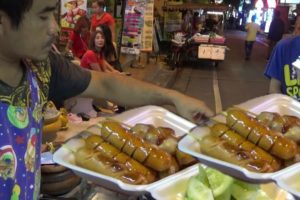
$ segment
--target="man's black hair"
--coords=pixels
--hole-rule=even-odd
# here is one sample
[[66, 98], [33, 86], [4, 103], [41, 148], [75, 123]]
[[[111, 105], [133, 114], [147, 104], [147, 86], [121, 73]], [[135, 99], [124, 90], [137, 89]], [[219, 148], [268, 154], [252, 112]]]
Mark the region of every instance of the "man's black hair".
[[22, 20], [23, 15], [30, 9], [33, 3], [33, 0], [0, 0], [0, 10], [6, 13], [10, 18], [13, 27], [18, 28], [18, 27]]

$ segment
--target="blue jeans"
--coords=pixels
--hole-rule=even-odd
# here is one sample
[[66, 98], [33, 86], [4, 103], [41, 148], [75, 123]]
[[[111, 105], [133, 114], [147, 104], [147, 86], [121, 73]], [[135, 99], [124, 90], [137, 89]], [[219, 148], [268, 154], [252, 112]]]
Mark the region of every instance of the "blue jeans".
[[252, 50], [254, 43], [254, 41], [245, 41], [245, 48], [246, 58], [248, 58], [249, 59], [251, 55]]

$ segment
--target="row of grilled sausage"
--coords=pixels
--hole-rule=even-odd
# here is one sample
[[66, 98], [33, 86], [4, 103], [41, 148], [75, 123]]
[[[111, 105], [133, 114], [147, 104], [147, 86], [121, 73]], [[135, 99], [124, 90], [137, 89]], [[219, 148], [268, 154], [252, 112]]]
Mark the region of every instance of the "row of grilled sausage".
[[85, 140], [85, 146], [77, 151], [75, 154], [76, 164], [82, 167], [110, 176], [121, 180], [126, 183], [135, 184], [147, 184], [157, 180], [161, 176], [168, 175], [177, 172], [180, 168], [176, 158], [166, 151], [151, 144], [140, 137], [134, 134], [129, 130], [123, 127], [120, 123], [113, 121], [105, 121], [101, 123], [101, 136], [92, 134], [87, 138]]
[[244, 167], [251, 171], [260, 172], [273, 172], [281, 169], [283, 162], [294, 158], [298, 151], [298, 148], [296, 142], [290, 139], [285, 137], [280, 133], [272, 130], [260, 122], [256, 118], [249, 115], [244, 111], [237, 109], [232, 109], [227, 112], [226, 120], [226, 124], [219, 123], [212, 126], [210, 135], [203, 138], [201, 142], [201, 151], [206, 154], [228, 162], [236, 164]]

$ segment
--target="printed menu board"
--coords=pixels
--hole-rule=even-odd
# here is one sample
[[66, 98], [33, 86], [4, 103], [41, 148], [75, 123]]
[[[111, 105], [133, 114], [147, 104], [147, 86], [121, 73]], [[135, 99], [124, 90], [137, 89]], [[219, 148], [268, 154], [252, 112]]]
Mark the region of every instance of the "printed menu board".
[[146, 5], [145, 11], [144, 14], [144, 23], [142, 35], [142, 45], [141, 50], [144, 51], [152, 51], [153, 36], [154, 26], [154, 17], [153, 19], [154, 13], [154, 0], [150, 0]]
[[151, 51], [152, 49], [153, 22], [153, 10], [154, 6], [153, 4], [153, 0], [148, 1], [146, 0], [135, 1], [133, 0], [128, 0], [125, 9], [124, 21], [122, 33], [121, 50], [122, 53], [135, 54], [139, 54], [141, 50]]

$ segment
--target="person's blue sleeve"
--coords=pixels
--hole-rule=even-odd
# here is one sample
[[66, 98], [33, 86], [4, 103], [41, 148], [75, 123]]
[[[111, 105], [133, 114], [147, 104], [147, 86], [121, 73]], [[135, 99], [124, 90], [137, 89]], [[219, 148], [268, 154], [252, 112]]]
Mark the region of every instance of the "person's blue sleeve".
[[279, 42], [275, 47], [272, 52], [272, 54], [268, 63], [266, 69], [264, 73], [265, 76], [271, 79], [272, 78], [274, 78], [278, 80], [281, 80], [283, 75], [283, 69], [282, 71], [284, 64], [282, 61], [283, 59], [282, 43]]

